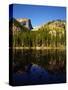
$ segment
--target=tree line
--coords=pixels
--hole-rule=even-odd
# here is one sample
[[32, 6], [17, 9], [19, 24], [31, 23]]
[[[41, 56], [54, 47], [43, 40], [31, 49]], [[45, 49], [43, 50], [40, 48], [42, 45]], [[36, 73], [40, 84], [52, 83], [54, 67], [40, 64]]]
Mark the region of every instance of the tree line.
[[66, 44], [66, 32], [65, 28], [56, 27], [52, 29], [51, 30], [48, 26], [44, 25], [46, 26], [39, 28], [40, 29], [36, 31], [32, 31], [28, 30], [24, 31], [20, 30], [21, 31], [16, 31], [13, 36], [13, 46], [16, 47], [56, 47], [65, 46]]

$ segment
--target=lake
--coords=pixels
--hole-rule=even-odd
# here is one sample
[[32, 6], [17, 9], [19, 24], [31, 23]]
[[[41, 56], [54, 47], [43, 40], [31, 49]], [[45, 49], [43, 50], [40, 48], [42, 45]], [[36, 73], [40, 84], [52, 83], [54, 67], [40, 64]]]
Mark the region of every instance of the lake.
[[59, 83], [65, 83], [66, 81], [66, 52], [65, 50], [61, 50], [55, 49], [56, 50], [51, 49], [47, 50], [48, 49], [44, 50], [40, 50], [24, 49], [22, 50], [21, 48], [20, 50], [14, 49], [13, 52], [13, 65], [12, 63], [13, 71], [13, 75], [12, 73], [13, 79], [13, 84], [16, 85], [31, 85], [40, 84], [44, 84]]

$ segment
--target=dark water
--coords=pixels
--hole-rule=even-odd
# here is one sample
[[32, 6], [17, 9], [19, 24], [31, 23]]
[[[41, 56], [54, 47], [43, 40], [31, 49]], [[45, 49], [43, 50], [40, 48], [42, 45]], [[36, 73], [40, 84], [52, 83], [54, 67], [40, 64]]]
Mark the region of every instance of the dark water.
[[38, 84], [42, 84], [57, 83], [65, 83], [66, 81], [66, 55], [65, 50], [13, 50], [13, 84], [16, 85], [27, 85]]

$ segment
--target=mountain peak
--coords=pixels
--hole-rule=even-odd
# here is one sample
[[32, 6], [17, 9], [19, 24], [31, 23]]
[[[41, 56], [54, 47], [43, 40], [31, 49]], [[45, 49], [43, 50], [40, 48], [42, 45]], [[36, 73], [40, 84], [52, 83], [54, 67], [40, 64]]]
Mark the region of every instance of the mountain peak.
[[31, 20], [27, 18], [20, 18], [16, 19], [20, 24], [26, 27], [31, 30], [32, 29], [33, 29], [31, 22]]
[[28, 18], [17, 18], [16, 20], [20, 22], [25, 22], [29, 20]]

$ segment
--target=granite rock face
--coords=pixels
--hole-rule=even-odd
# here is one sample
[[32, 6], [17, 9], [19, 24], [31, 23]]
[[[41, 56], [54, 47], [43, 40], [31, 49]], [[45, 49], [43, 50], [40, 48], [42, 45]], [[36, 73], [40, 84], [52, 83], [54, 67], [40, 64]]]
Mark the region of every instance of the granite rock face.
[[30, 30], [33, 29], [31, 22], [31, 20], [26, 18], [19, 18], [21, 19], [16, 19], [20, 24], [26, 27]]

